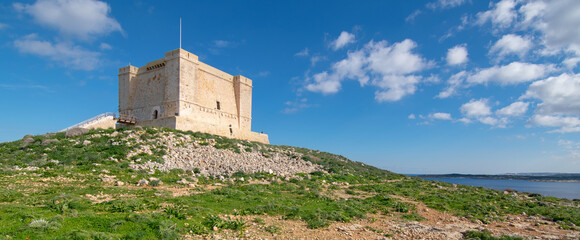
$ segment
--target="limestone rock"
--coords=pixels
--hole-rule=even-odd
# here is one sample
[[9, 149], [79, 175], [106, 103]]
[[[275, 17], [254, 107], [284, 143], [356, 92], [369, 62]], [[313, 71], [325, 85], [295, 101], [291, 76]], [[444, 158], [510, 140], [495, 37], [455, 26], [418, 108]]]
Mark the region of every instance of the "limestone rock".
[[137, 186], [147, 186], [149, 183], [150, 182], [145, 179], [142, 179], [138, 181]]
[[177, 181], [178, 184], [182, 184], [186, 185], [189, 184], [189, 181], [185, 180], [187, 179], [182, 178], [181, 180]]
[[88, 129], [82, 128], [72, 128], [74, 129], [67, 130], [65, 134], [66, 137], [69, 138], [77, 136], [88, 133], [89, 131]]
[[46, 139], [44, 140], [43, 140], [41, 144], [42, 146], [46, 146], [56, 142], [60, 142], [59, 141], [58, 139]]

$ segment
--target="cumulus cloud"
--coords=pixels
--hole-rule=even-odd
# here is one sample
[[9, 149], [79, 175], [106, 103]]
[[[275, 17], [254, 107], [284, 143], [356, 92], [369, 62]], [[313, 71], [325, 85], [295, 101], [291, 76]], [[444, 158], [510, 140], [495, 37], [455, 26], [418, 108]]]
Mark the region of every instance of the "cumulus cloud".
[[345, 31], [342, 31], [338, 38], [331, 43], [331, 45], [334, 50], [337, 50], [342, 48], [351, 43], [353, 43], [355, 42], [355, 38], [354, 34], [349, 33]]
[[522, 58], [526, 55], [533, 45], [531, 40], [527, 37], [523, 37], [513, 34], [507, 34], [500, 39], [490, 48], [489, 53], [491, 55], [496, 55], [499, 60], [510, 54], [514, 54]]
[[431, 66], [433, 64], [428, 62], [419, 55], [412, 52], [412, 51], [417, 45], [413, 40], [407, 39], [389, 46], [386, 41], [374, 42], [372, 41], [368, 43], [366, 47], [369, 51], [368, 60], [368, 67], [372, 72], [384, 75], [400, 75], [413, 73], [422, 70]]
[[455, 74], [450, 77], [447, 82], [447, 87], [436, 96], [436, 98], [441, 98], [441, 99], [450, 97], [457, 94], [459, 88], [462, 87], [464, 80], [468, 74], [465, 70]]
[[554, 65], [536, 64], [517, 62], [513, 62], [507, 65], [489, 67], [491, 68], [476, 69], [470, 72], [464, 71], [459, 72], [451, 76], [447, 81], [447, 87], [438, 94], [436, 98], [446, 98], [459, 94], [459, 89], [481, 84], [495, 83], [502, 86], [518, 84], [535, 80], [545, 77], [549, 73], [555, 71]]
[[517, 16], [516, 7], [516, 0], [503, 0], [493, 5], [493, 8], [487, 11], [478, 13], [476, 17], [476, 24], [482, 25], [490, 21], [494, 27], [501, 28], [506, 28], [512, 25], [512, 23], [516, 20]]
[[54, 28], [64, 35], [76, 37], [85, 40], [117, 31], [122, 32], [121, 25], [113, 18], [109, 16], [111, 10], [109, 5], [104, 2], [96, 0], [38, 0], [33, 4], [28, 4], [16, 3], [13, 5], [16, 10], [27, 13], [32, 16], [37, 23]]
[[312, 81], [308, 82], [305, 89], [326, 94], [335, 93], [339, 91], [341, 87], [341, 81], [348, 79], [357, 80], [361, 86], [370, 84], [378, 88], [375, 94], [375, 99], [380, 102], [387, 101], [395, 101], [399, 100], [405, 96], [415, 92], [422, 77], [414, 74], [432, 66], [433, 64], [427, 61], [419, 55], [412, 51], [417, 46], [415, 42], [407, 38], [406, 40], [389, 45], [386, 41], [381, 41], [377, 42], [371, 41], [365, 45], [362, 49], [348, 53], [346, 58], [337, 62], [332, 65], [331, 70], [316, 74], [312, 77]]
[[528, 108], [529, 104], [528, 102], [523, 102], [519, 101], [511, 104], [510, 105], [496, 111], [497, 116], [498, 115], [513, 116], [520, 116], [526, 113]]
[[572, 0], [555, 0], [548, 3], [541, 3], [529, 2], [520, 9], [529, 20], [530, 25], [543, 33], [544, 44], [549, 48], [566, 50], [575, 52], [577, 56], [580, 55], [580, 28], [570, 26], [577, 26], [580, 21], [580, 14], [577, 13], [580, 11], [580, 1]]
[[443, 9], [447, 8], [451, 8], [459, 6], [467, 2], [467, 0], [437, 0], [436, 2], [432, 2], [427, 4], [426, 7], [434, 9], [439, 8]]
[[510, 64], [502, 66], [494, 66], [489, 68], [481, 69], [467, 77], [467, 82], [474, 84], [486, 84], [489, 82], [494, 82], [503, 85], [511, 85], [535, 80], [545, 76], [548, 73], [553, 71], [554, 67], [550, 65], [515, 62], [510, 63]]
[[580, 132], [580, 119], [577, 117], [558, 115], [546, 115], [536, 114], [530, 119], [529, 123], [541, 126], [549, 127], [553, 127], [560, 128], [552, 131], [551, 132], [567, 133], [576, 132]]
[[464, 123], [471, 123], [474, 119], [481, 123], [495, 127], [501, 128], [505, 128], [508, 123], [509, 123], [509, 119], [505, 116], [494, 116], [489, 105], [489, 100], [484, 98], [479, 100], [472, 99], [467, 103], [463, 104], [460, 108], [460, 110], [465, 116], [464, 118], [457, 120]]
[[329, 74], [325, 71], [314, 75], [313, 77], [314, 83], [311, 83], [306, 86], [307, 90], [315, 92], [319, 92], [326, 95], [326, 94], [330, 94], [338, 92], [341, 88], [341, 85], [340, 80], [337, 75], [333, 74]]
[[538, 52], [545, 55], [553, 55], [559, 52], [573, 52], [576, 56], [580, 56], [580, 28], [570, 27], [578, 25], [580, 21], [580, 14], [577, 14], [580, 9], [580, 1], [572, 0], [559, 0], [545, 1], [541, 0], [531, 1], [504, 0], [492, 5], [491, 10], [477, 13], [475, 24], [482, 25], [491, 21], [494, 31], [504, 30], [512, 27], [516, 30], [535, 31], [538, 35], [539, 43], [545, 48]]
[[558, 76], [550, 77], [546, 79], [537, 81], [531, 84], [525, 94], [520, 98], [525, 99], [537, 99], [542, 102], [537, 106], [536, 111], [540, 114], [563, 114], [580, 115], [580, 74], [572, 74], [564, 73]]
[[436, 113], [430, 114], [429, 117], [433, 119], [444, 120], [452, 120], [451, 114], [447, 113], [438, 112]]
[[447, 56], [447, 64], [450, 65], [459, 65], [467, 62], [468, 60], [468, 53], [465, 45], [457, 45], [452, 48], [448, 49]]
[[491, 115], [491, 109], [488, 105], [488, 99], [480, 99], [478, 100], [472, 99], [467, 103], [463, 104], [460, 108], [461, 112], [468, 117], [479, 117], [484, 116]]
[[65, 66], [69, 66], [75, 69], [86, 70], [92, 70], [99, 66], [100, 62], [99, 57], [100, 57], [100, 53], [87, 50], [77, 46], [67, 43], [54, 43], [47, 41], [40, 40], [35, 34], [31, 34], [25, 37], [14, 41], [14, 45], [20, 52], [24, 53], [37, 55], [42, 57], [46, 57], [51, 60], [63, 63]]
[[399, 75], [386, 75], [381, 78], [373, 79], [373, 85], [377, 86], [382, 90], [377, 90], [375, 93], [375, 98], [378, 102], [391, 101], [397, 101], [403, 98], [404, 96], [412, 94], [416, 91], [417, 87], [416, 86], [419, 81], [419, 77], [412, 75], [407, 76]]
[[577, 115], [580, 115], [580, 74], [572, 74], [564, 73], [558, 76], [555, 76], [534, 82], [528, 88], [525, 94], [520, 97], [522, 99], [533, 99], [541, 101], [536, 108], [534, 116], [529, 121], [530, 124], [547, 127], [554, 127], [558, 129], [551, 131], [561, 133], [580, 132], [580, 120]]

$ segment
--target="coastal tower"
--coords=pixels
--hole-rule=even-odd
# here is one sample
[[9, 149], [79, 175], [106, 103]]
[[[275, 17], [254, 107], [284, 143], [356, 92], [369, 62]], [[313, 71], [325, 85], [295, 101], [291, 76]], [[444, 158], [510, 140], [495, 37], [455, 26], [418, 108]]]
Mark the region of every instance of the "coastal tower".
[[234, 138], [242, 139], [264, 143], [269, 143], [268, 135], [251, 131], [252, 93], [252, 80], [241, 75], [233, 76], [198, 60], [197, 56], [181, 48], [165, 53], [165, 57], [148, 63], [144, 67], [127, 66], [119, 69], [119, 125], [133, 124], [143, 126], [153, 126], [204, 132]]

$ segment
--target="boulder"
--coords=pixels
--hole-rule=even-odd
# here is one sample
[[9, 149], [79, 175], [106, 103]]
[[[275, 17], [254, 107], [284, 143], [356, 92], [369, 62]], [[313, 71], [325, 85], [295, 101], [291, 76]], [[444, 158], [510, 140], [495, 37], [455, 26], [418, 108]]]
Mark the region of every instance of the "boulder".
[[66, 131], [65, 135], [68, 139], [69, 138], [85, 134], [89, 132], [89, 130], [84, 128], [73, 128], [71, 129]]
[[44, 140], [43, 140], [41, 144], [42, 146], [46, 146], [56, 142], [59, 142], [59, 140], [55, 139], [46, 139]]
[[146, 179], [142, 179], [138, 181], [137, 186], [145, 186], [149, 184], [149, 180], [148, 182]]

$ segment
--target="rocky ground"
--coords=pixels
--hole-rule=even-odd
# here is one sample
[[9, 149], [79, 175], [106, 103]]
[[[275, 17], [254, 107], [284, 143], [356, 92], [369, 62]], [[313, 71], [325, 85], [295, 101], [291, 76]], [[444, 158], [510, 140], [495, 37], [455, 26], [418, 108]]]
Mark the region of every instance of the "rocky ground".
[[[283, 177], [292, 175], [296, 173], [307, 173], [324, 170], [319, 166], [300, 159], [301, 154], [288, 150], [280, 152], [270, 150], [261, 152], [262, 147], [257, 151], [237, 143], [238, 149], [243, 149], [238, 153], [228, 149], [216, 149], [216, 141], [212, 139], [205, 141], [196, 140], [188, 135], [180, 136], [170, 133], [165, 133], [150, 141], [143, 141], [149, 143], [160, 141], [167, 147], [166, 154], [162, 156], [163, 163], [153, 162], [140, 163], [138, 159], [130, 166], [134, 169], [142, 169], [168, 171], [172, 169], [176, 169], [191, 170], [198, 169], [201, 175], [211, 176], [230, 175], [237, 172], [253, 173], [260, 172], [265, 172]], [[151, 154], [155, 145], [145, 144], [129, 153], [128, 157], [135, 156], [141, 153]], [[136, 135], [129, 135], [128, 138], [136, 138]]]
[[423, 204], [394, 195], [392, 196], [413, 204], [417, 207], [417, 213], [425, 219], [418, 221], [406, 221], [401, 219], [399, 213], [381, 214], [368, 214], [365, 219], [360, 219], [347, 223], [334, 223], [327, 227], [316, 229], [309, 229], [304, 221], [286, 219], [282, 216], [256, 215], [245, 216], [225, 215], [219, 216], [225, 219], [240, 219], [249, 224], [247, 228], [241, 232], [228, 230], [221, 230], [205, 235], [186, 235], [184, 239], [322, 239], [375, 239], [386, 240], [423, 239], [428, 240], [465, 239], [463, 234], [468, 231], [488, 231], [495, 236], [506, 236], [519, 237], [525, 239], [548, 239], [552, 240], [561, 239], [580, 239], [580, 232], [573, 230], [564, 230], [556, 223], [544, 220], [536, 216], [528, 216], [524, 214], [507, 216], [508, 221], [496, 221], [486, 224], [479, 221], [473, 221], [429, 208]]

